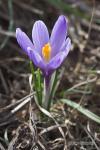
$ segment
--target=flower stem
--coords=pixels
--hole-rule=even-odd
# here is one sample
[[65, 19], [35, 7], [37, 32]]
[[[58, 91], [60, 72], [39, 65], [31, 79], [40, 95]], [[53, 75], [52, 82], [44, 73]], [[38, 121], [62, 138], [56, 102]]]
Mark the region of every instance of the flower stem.
[[49, 100], [50, 94], [50, 82], [51, 76], [49, 75], [50, 76], [45, 76], [44, 81], [44, 100], [43, 107], [47, 110], [51, 109], [50, 108]]

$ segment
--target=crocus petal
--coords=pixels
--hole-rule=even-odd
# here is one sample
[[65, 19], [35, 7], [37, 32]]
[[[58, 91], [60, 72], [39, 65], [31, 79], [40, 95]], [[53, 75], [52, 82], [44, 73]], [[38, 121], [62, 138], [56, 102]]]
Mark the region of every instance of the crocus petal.
[[47, 69], [50, 70], [54, 70], [58, 68], [61, 64], [63, 61], [65, 57], [65, 52], [59, 52], [55, 57], [51, 59], [47, 66]]
[[61, 51], [68, 51], [65, 53], [69, 52], [69, 51], [71, 47], [71, 39], [68, 37], [64, 42], [61, 48]]
[[20, 30], [22, 29], [18, 28], [16, 30], [16, 35], [17, 41], [22, 49], [23, 49], [26, 54], [27, 54], [27, 48], [30, 47], [32, 48], [30, 49], [34, 49], [33, 43], [31, 41], [26, 34], [22, 31]]
[[41, 56], [42, 52], [42, 50], [41, 50], [44, 46], [44, 45], [48, 43], [49, 39], [49, 35], [46, 25], [42, 22], [44, 21], [36, 21], [33, 27], [32, 33], [32, 37], [35, 48]]
[[28, 55], [34, 64], [38, 67], [43, 70], [45, 69], [45, 62], [44, 64], [43, 60], [39, 54], [34, 50], [33, 50], [29, 47], [27, 48], [28, 54]]
[[53, 28], [50, 39], [50, 43], [53, 50], [52, 51], [52, 57], [56, 55], [62, 46], [63, 43], [66, 37], [67, 31], [67, 22], [65, 17], [64, 16], [60, 16], [56, 22]]
[[69, 38], [67, 41], [68, 42], [64, 50], [63, 48], [62, 51], [59, 52], [56, 56], [51, 59], [47, 66], [47, 69], [50, 70], [54, 70], [58, 68], [62, 63], [67, 56], [71, 47], [71, 42]]

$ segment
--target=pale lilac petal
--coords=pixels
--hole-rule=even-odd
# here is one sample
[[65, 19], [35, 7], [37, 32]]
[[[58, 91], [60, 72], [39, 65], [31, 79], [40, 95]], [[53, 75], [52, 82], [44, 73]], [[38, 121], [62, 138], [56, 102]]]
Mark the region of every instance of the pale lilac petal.
[[52, 58], [48, 64], [47, 68], [50, 72], [50, 70], [54, 70], [58, 68], [62, 63], [64, 60], [66, 56], [66, 53], [64, 52], [59, 52], [56, 56]]
[[71, 39], [68, 37], [64, 42], [62, 46], [60, 51], [68, 51], [65, 53], [69, 52], [69, 51], [71, 47]]
[[34, 64], [38, 67], [43, 70], [45, 69], [45, 64], [43, 60], [39, 54], [34, 50], [32, 50], [29, 46], [27, 50], [28, 51], [28, 55]]
[[52, 57], [56, 55], [61, 48], [64, 41], [65, 41], [67, 33], [67, 27], [68, 29], [66, 18], [64, 16], [60, 16], [56, 22], [52, 31], [50, 39], [50, 43], [52, 48]]
[[30, 49], [34, 49], [33, 43], [31, 41], [25, 33], [19, 28], [17, 28], [16, 31], [16, 35], [17, 41], [20, 46], [25, 52], [27, 55], [27, 48], [30, 47], [32, 48]]
[[40, 55], [42, 54], [42, 49], [44, 46], [44, 45], [48, 43], [49, 39], [49, 35], [46, 25], [41, 21], [36, 21], [33, 27], [32, 33], [32, 37], [35, 48]]

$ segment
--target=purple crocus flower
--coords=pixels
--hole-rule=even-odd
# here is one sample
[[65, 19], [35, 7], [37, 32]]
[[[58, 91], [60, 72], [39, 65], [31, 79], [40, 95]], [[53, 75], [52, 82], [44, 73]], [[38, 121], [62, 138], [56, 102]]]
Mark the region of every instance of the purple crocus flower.
[[68, 24], [66, 19], [65, 16], [61, 15], [56, 22], [51, 33], [51, 36], [49, 37], [48, 29], [47, 28], [43, 21], [36, 21], [34, 25], [33, 24], [32, 35], [33, 42], [31, 42], [31, 41], [25, 33], [19, 28], [16, 29], [16, 37], [18, 42], [21, 47], [29, 57], [35, 65], [41, 69], [45, 77], [48, 76], [50, 76], [53, 72], [55, 70], [60, 66], [68, 54], [69, 51], [71, 46], [71, 42], [70, 38], [66, 38], [67, 36], [67, 34]]

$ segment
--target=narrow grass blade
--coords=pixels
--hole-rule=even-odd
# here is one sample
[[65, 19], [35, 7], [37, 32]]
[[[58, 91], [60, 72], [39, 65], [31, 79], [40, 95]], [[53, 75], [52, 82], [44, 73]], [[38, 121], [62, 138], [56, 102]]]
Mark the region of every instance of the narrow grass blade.
[[89, 17], [91, 16], [87, 15], [80, 10], [76, 8], [75, 8], [67, 3], [68, 2], [65, 2], [61, 0], [48, 0], [49, 3], [59, 9], [63, 10], [63, 11], [68, 13], [73, 14], [77, 17], [79, 17], [87, 19], [87, 20], [91, 18]]
[[100, 124], [100, 117], [93, 113], [87, 109], [84, 108], [78, 104], [68, 99], [61, 99], [61, 103], [62, 102], [77, 110], [89, 118], [96, 122]]

